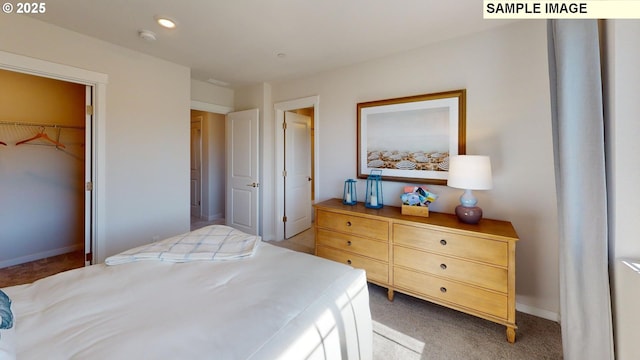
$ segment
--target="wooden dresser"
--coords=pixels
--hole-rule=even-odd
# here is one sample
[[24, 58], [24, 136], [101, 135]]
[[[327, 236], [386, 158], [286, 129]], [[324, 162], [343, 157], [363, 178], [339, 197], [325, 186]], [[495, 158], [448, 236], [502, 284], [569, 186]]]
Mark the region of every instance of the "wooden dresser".
[[513, 343], [516, 337], [515, 300], [515, 251], [518, 236], [510, 222], [484, 219], [475, 225], [460, 223], [455, 215], [430, 212], [429, 217], [403, 216], [399, 207], [385, 206], [380, 209], [368, 209], [361, 202], [354, 206], [343, 205], [341, 199], [332, 199], [315, 205], [315, 215], [316, 255], [366, 270], [368, 281], [388, 288], [388, 300], [393, 300], [394, 290], [501, 324], [506, 326], [507, 341]]

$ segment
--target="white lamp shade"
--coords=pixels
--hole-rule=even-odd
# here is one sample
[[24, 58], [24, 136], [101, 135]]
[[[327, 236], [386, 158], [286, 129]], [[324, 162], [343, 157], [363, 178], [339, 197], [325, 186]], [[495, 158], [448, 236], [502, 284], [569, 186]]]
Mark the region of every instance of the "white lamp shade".
[[449, 168], [447, 185], [454, 188], [474, 190], [487, 190], [492, 188], [492, 182], [491, 165], [489, 156], [475, 155], [458, 155], [456, 156], [451, 156], [449, 160]]

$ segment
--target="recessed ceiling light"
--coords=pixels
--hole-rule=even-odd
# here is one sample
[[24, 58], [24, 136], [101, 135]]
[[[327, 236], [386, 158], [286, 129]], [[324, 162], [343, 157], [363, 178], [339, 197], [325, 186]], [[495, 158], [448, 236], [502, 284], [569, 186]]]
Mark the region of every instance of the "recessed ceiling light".
[[163, 27], [170, 29], [172, 29], [176, 27], [176, 21], [170, 18], [162, 16], [157, 16], [156, 19], [157, 23]]

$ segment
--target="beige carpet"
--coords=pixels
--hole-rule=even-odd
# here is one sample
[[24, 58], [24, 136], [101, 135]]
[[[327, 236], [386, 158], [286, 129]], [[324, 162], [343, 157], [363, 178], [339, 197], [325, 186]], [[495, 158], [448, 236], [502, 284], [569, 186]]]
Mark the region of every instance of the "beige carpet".
[[386, 289], [370, 284], [370, 304], [374, 326], [374, 359], [400, 359], [404, 360], [421, 359], [537, 359], [563, 359], [560, 328], [558, 323], [519, 312], [517, 314], [517, 341], [513, 344], [506, 342], [505, 327], [488, 321], [399, 293], [396, 293], [393, 303], [387, 300]]

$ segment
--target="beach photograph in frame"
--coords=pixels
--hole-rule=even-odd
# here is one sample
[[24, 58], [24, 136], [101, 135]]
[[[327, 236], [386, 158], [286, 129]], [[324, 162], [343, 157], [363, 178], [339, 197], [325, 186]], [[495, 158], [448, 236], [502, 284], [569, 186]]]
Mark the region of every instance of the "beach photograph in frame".
[[449, 156], [465, 154], [466, 89], [359, 103], [357, 107], [357, 178], [367, 178], [372, 170], [382, 170], [382, 180], [438, 184], [447, 184]]

